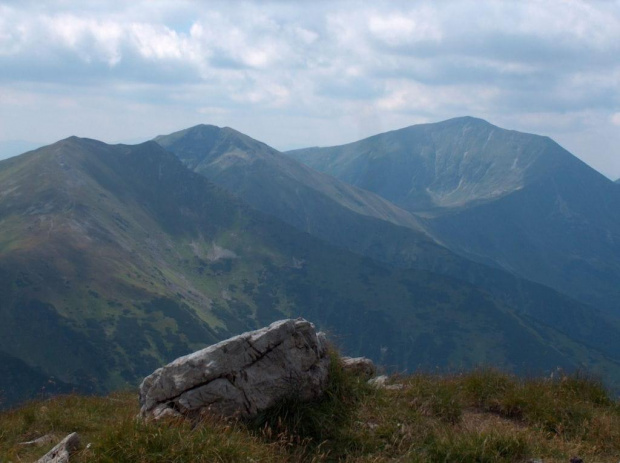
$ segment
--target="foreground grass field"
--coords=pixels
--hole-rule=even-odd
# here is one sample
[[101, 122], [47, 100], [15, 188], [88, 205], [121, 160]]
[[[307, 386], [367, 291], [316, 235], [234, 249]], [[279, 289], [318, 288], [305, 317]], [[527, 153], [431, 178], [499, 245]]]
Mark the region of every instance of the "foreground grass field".
[[[0, 414], [0, 462], [34, 462], [69, 432], [77, 431], [81, 435], [82, 447], [72, 457], [71, 462], [311, 462], [335, 461], [358, 462], [526, 462], [531, 459], [546, 462], [567, 462], [576, 455], [586, 462], [618, 462], [620, 458], [620, 404], [611, 398], [598, 382], [578, 375], [522, 380], [494, 370], [481, 370], [470, 373], [446, 376], [421, 374], [391, 378], [391, 382], [403, 385], [393, 389], [372, 389], [361, 379], [343, 371], [336, 361], [331, 372], [331, 382], [326, 398], [319, 402], [304, 405], [293, 401], [283, 404], [251, 423], [228, 422], [213, 418], [197, 423], [174, 421], [145, 423], [135, 419], [139, 409], [136, 392], [115, 393], [107, 397], [68, 396], [30, 403], [19, 408]], [[19, 444], [49, 434], [55, 437], [54, 443], [38, 447]]]

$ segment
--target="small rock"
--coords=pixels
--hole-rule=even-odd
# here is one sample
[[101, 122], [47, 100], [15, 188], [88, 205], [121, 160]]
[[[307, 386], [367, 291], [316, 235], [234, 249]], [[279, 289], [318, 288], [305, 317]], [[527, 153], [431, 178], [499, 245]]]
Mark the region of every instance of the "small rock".
[[74, 432], [70, 434], [66, 437], [46, 454], [37, 461], [37, 463], [68, 463], [69, 461], [70, 453], [77, 449], [79, 446], [80, 439], [78, 434]]
[[377, 369], [373, 362], [369, 359], [364, 357], [358, 357], [354, 358], [348, 357], [342, 357], [342, 363], [343, 367], [346, 371], [350, 371], [354, 373], [364, 377], [368, 379], [372, 378], [376, 373]]
[[584, 463], [583, 459], [580, 458], [575, 456], [570, 459], [570, 463]]
[[377, 388], [385, 388], [387, 383], [388, 377], [385, 375], [380, 375], [380, 376], [373, 378], [368, 381], [368, 384]]
[[373, 378], [368, 381], [368, 384], [374, 387], [379, 389], [394, 390], [400, 390], [404, 388], [404, 385], [399, 383], [395, 384], [388, 385], [387, 382], [389, 378], [385, 374], [377, 377]]

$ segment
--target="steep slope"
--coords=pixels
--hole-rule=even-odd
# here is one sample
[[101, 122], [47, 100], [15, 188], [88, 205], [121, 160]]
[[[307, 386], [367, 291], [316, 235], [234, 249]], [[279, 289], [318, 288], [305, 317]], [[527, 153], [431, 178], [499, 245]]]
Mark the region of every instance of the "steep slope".
[[[249, 208], [183, 166], [175, 157], [152, 142], [134, 146], [111, 146], [92, 140], [72, 138], [0, 163], [0, 352], [29, 374], [44, 378], [54, 376], [60, 385], [96, 393], [134, 383], [162, 363], [204, 345], [285, 316], [304, 316], [330, 332], [347, 353], [368, 355], [386, 365], [398, 369], [464, 367], [482, 363], [498, 365], [520, 372], [586, 366], [602, 373], [609, 382], [620, 383], [619, 324], [585, 308], [566, 313], [547, 313], [544, 321], [514, 310], [471, 285], [427, 272], [394, 270], [326, 244]], [[0, 388], [8, 398], [15, 392], [15, 384], [0, 376]]]
[[[450, 251], [419, 231], [417, 220], [411, 222], [404, 211], [378, 201], [373, 194], [364, 195], [357, 189], [347, 188], [345, 183], [305, 167], [264, 144], [229, 128], [201, 125], [169, 135], [156, 137], [156, 141], [181, 159], [187, 166], [208, 178], [263, 212], [277, 217], [302, 230], [336, 245], [397, 267], [427, 270], [464, 280], [490, 291], [513, 307], [536, 313], [555, 310], [559, 307], [572, 307], [574, 303], [556, 295], [550, 296], [547, 291], [527, 282], [523, 282], [495, 269], [474, 263]], [[380, 214], [374, 213], [380, 204], [387, 212]]]
[[[545, 323], [563, 313], [570, 319], [588, 308], [543, 286], [514, 277], [511, 273], [466, 259], [438, 244], [416, 229], [355, 212], [342, 204], [342, 196], [333, 192], [348, 191], [340, 182], [298, 165], [275, 150], [232, 129], [201, 125], [166, 136], [156, 137], [158, 142], [180, 158], [185, 164], [262, 211], [275, 216], [330, 243], [400, 268], [412, 268], [430, 271], [463, 280], [473, 284], [492, 294], [514, 309], [527, 314]], [[358, 201], [358, 210], [372, 210], [372, 206], [366, 207]], [[360, 202], [365, 198], [358, 195]]]
[[[260, 211], [276, 217], [297, 228], [338, 246], [396, 265], [439, 271], [463, 266], [463, 260], [439, 244], [423, 229], [420, 219], [374, 194], [360, 189], [309, 168], [263, 143], [232, 129], [206, 125], [199, 125], [168, 135], [158, 136], [153, 140], [178, 157], [187, 167], [204, 176]], [[445, 274], [457, 273], [449, 270]]]
[[343, 182], [304, 166], [265, 144], [232, 129], [205, 125], [200, 125], [182, 131], [156, 137], [154, 141], [175, 155], [189, 168], [207, 178], [262, 212], [276, 217], [298, 229], [338, 246], [391, 264], [432, 270], [447, 269], [445, 273], [450, 275], [453, 268], [462, 267], [461, 259], [437, 243], [422, 229], [418, 218], [370, 192], [353, 187]]
[[426, 217], [428, 230], [443, 244], [469, 258], [505, 269], [523, 277], [548, 285], [582, 301], [620, 314], [617, 302], [620, 296], [620, 195], [613, 183], [586, 165], [548, 138], [501, 129], [481, 120], [467, 117], [434, 124], [419, 125], [379, 135], [351, 144], [330, 148], [314, 148], [289, 152], [291, 156], [338, 178], [381, 195], [401, 207]]

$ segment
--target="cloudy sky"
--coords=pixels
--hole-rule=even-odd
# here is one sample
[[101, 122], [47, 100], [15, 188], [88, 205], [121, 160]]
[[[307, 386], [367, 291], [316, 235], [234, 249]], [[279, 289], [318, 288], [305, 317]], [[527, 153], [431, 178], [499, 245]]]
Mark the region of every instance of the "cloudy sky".
[[380, 1], [166, 1], [0, 0], [0, 141], [51, 142], [74, 134], [111, 142], [140, 140], [201, 123], [233, 127], [279, 149], [344, 143], [387, 130], [464, 115], [478, 116], [502, 127], [548, 135], [602, 173], [613, 178], [620, 177], [620, 0], [590, 1]]

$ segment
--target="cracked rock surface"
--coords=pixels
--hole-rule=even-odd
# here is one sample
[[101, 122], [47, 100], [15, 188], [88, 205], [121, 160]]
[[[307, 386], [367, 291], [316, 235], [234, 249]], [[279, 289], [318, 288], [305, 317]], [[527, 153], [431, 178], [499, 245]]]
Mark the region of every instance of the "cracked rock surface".
[[141, 417], [156, 418], [169, 415], [192, 415], [206, 410], [226, 416], [250, 418], [285, 398], [295, 397], [305, 401], [321, 396], [327, 384], [329, 361], [324, 333], [316, 333], [314, 325], [303, 319], [277, 321], [267, 327], [239, 335], [177, 359], [146, 377], [140, 386]]

